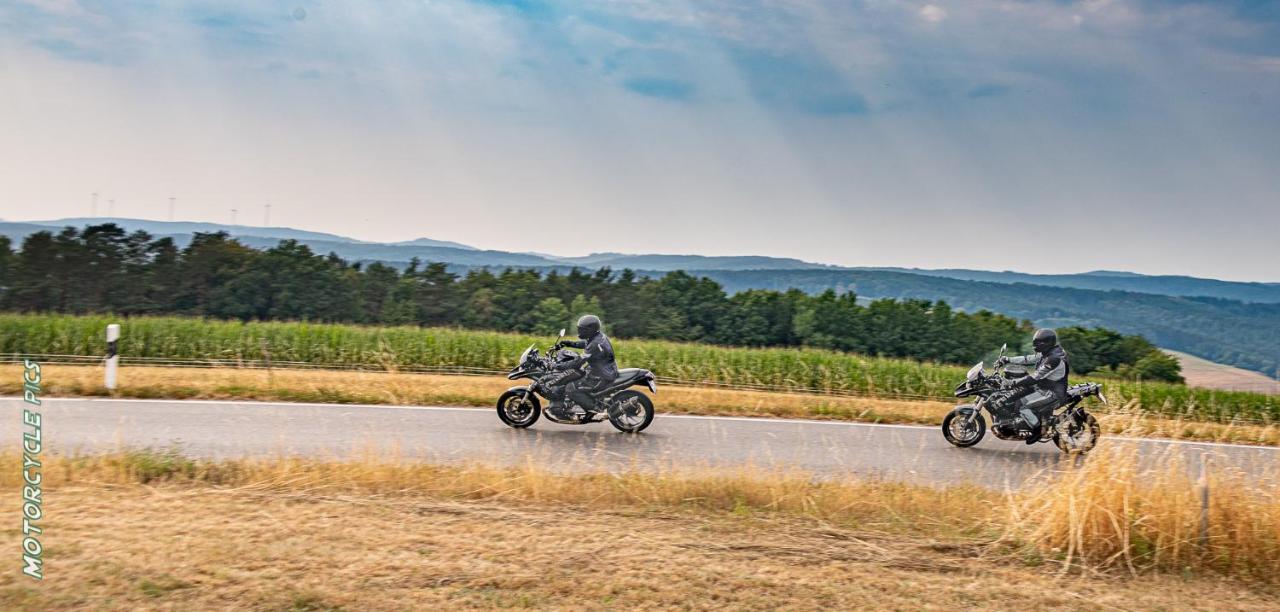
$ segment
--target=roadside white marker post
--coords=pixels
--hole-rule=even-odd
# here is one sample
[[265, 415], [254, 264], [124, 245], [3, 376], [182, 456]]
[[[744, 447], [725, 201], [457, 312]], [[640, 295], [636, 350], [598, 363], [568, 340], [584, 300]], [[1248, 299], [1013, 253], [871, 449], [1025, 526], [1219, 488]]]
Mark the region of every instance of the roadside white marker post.
[[1201, 457], [1199, 482], [1200, 504], [1199, 543], [1202, 550], [1206, 550], [1209, 543], [1210, 495], [1210, 490], [1208, 466], [1210, 459], [1208, 453], [1203, 453]]
[[119, 324], [109, 324], [106, 331], [107, 349], [105, 375], [105, 387], [109, 390], [115, 390], [117, 386], [117, 373], [118, 363], [117, 344], [120, 334], [120, 328]]

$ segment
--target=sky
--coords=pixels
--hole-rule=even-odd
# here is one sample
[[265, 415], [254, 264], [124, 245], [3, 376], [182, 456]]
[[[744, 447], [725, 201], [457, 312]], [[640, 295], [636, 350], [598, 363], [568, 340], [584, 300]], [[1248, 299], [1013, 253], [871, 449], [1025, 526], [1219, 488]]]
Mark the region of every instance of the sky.
[[214, 2], [0, 1], [0, 219], [29, 220], [89, 215], [97, 193], [97, 214], [165, 220], [173, 196], [177, 220], [229, 222], [269, 223], [383, 241], [428, 237], [493, 249], [574, 255], [605, 251], [784, 256], [840, 265], [969, 268], [1059, 273], [1102, 269], [1280, 282], [1280, 1], [1032, 0], [903, 1], [725, 0], [276, 2], [235, 0]]

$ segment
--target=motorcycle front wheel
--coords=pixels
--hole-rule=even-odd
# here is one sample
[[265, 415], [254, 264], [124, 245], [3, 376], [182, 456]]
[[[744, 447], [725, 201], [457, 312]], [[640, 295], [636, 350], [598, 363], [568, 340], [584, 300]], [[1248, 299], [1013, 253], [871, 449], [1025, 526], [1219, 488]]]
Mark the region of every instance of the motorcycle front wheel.
[[1063, 435], [1067, 433], [1056, 429], [1053, 434], [1053, 441], [1063, 453], [1071, 454], [1076, 453], [1084, 454], [1092, 450], [1096, 445], [1100, 436], [1100, 426], [1093, 414], [1087, 414], [1084, 424], [1076, 427], [1073, 435]]
[[526, 428], [532, 425], [537, 421], [541, 414], [540, 402], [537, 396], [529, 393], [527, 389], [512, 389], [502, 393], [497, 402], [497, 414], [503, 423], [514, 428]]
[[964, 448], [975, 445], [984, 437], [986, 430], [985, 418], [971, 406], [958, 406], [947, 414], [942, 423], [942, 429], [944, 436], [948, 442], [957, 447]]
[[649, 426], [655, 416], [655, 409], [649, 397], [642, 393], [632, 390], [627, 390], [616, 394], [610, 399], [607, 411], [610, 422], [618, 430], [625, 433], [638, 433]]

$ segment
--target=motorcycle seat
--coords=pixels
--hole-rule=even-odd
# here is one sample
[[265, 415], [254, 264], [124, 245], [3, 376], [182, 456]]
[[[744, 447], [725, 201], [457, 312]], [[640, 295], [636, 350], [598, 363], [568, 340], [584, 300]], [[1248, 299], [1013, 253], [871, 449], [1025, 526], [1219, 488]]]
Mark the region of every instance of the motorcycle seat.
[[618, 370], [618, 377], [608, 386], [613, 387], [624, 384], [628, 385], [639, 380], [645, 371], [645, 370], [637, 368], [624, 368]]

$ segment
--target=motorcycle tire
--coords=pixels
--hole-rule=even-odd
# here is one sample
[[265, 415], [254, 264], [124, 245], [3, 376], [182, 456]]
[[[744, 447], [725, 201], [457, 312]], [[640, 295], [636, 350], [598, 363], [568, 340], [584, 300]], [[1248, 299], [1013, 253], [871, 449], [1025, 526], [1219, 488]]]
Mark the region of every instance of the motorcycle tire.
[[[957, 406], [945, 416], [942, 425], [943, 436], [951, 444], [960, 448], [966, 448], [975, 445], [982, 440], [986, 431], [986, 422], [981, 412], [976, 412], [972, 406]], [[956, 418], [970, 415], [975, 425], [973, 433], [962, 438], [955, 435], [952, 430], [952, 425]]]
[[[541, 415], [540, 401], [536, 395], [531, 395], [526, 398], [529, 393], [527, 389], [512, 389], [503, 393], [498, 399], [496, 408], [498, 416], [503, 423], [513, 428], [522, 429], [533, 425]], [[519, 405], [520, 400], [527, 400], [527, 405], [521, 409]]]
[[1076, 453], [1083, 454], [1087, 453], [1095, 447], [1100, 437], [1100, 426], [1095, 418], [1092, 414], [1088, 414], [1081, 428], [1088, 432], [1088, 438], [1082, 446], [1072, 440], [1063, 437], [1059, 431], [1055, 429], [1053, 436], [1053, 440], [1055, 444], [1063, 453], [1070, 454]]
[[[654, 405], [648, 396], [638, 391], [632, 390], [626, 390], [616, 394], [610, 399], [608, 409], [608, 417], [612, 425], [622, 433], [639, 433], [650, 425], [655, 415]], [[640, 414], [624, 413], [620, 406], [634, 400], [640, 410]]]

